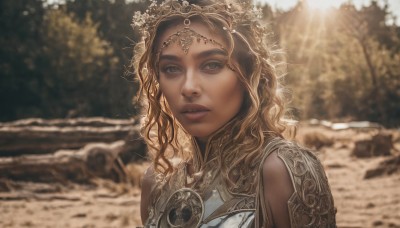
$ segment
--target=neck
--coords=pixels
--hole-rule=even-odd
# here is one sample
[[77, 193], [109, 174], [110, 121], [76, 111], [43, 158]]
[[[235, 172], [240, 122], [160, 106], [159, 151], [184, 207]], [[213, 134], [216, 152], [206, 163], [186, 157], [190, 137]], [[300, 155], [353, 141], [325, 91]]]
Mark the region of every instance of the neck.
[[195, 138], [197, 144], [203, 158], [204, 158], [205, 154], [205, 152], [208, 140], [203, 138]]
[[[232, 125], [234, 120], [232, 120], [226, 124], [215, 132], [207, 137], [202, 138], [196, 137], [192, 137], [192, 141], [194, 148], [194, 154], [193, 158], [194, 166], [197, 171], [203, 169], [206, 163], [215, 158], [217, 151], [214, 151], [219, 148], [221, 144], [226, 143], [226, 139], [229, 135], [230, 129]], [[216, 148], [217, 143], [219, 146]]]

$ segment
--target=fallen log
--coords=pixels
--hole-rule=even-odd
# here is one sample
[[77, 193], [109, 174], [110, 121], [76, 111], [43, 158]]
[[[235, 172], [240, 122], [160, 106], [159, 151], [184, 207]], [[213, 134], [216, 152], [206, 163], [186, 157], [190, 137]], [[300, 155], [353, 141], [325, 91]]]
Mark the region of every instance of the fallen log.
[[98, 142], [103, 142], [108, 143], [124, 139], [130, 135], [136, 135], [139, 139], [139, 129], [134, 120], [117, 120], [102, 118], [80, 118], [78, 119], [58, 119], [54, 120], [32, 119], [21, 120], [5, 123], [0, 123], [0, 157], [9, 156], [18, 156], [24, 154], [41, 154], [52, 153], [60, 149], [78, 149], [89, 143]]
[[57, 182], [66, 184], [71, 181], [78, 183], [89, 183], [90, 178], [97, 177], [110, 179], [116, 182], [125, 181], [127, 178], [124, 168], [124, 164], [121, 158], [122, 155], [128, 153], [135, 153], [131, 150], [132, 145], [122, 140], [110, 144], [100, 143], [95, 143], [89, 144], [79, 150], [60, 150], [53, 154], [37, 155], [26, 155], [15, 157], [0, 158], [0, 178], [10, 179], [15, 181], [50, 182]]
[[99, 127], [103, 127], [126, 126], [131, 126], [135, 124], [135, 119], [112, 119], [100, 117], [90, 117], [88, 118], [74, 118], [52, 119], [48, 119], [34, 118], [22, 119], [8, 122], [0, 123], [0, 126], [5, 127], [19, 127], [36, 126], [47, 127], [45, 126], [56, 127], [69, 127], [78, 126]]

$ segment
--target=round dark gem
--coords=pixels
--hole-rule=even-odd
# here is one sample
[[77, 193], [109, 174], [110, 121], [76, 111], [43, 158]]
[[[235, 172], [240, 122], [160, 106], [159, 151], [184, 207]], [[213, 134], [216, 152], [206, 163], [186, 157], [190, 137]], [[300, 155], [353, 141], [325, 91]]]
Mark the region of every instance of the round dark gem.
[[172, 224], [176, 224], [175, 223], [177, 219], [177, 217], [176, 208], [175, 208], [171, 210], [168, 215], [169, 216], [169, 220]]
[[191, 219], [192, 215], [192, 210], [188, 207], [184, 207], [182, 210], [182, 218], [184, 222], [187, 222]]

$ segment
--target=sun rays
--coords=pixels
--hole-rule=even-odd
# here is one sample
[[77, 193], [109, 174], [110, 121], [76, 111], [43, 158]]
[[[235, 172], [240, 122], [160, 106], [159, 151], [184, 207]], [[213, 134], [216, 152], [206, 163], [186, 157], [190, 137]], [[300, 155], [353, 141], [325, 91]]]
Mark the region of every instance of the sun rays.
[[334, 6], [332, 1], [324, 0], [305, 0], [306, 6], [307, 4], [309, 8], [315, 10], [324, 11], [328, 10], [332, 7]]

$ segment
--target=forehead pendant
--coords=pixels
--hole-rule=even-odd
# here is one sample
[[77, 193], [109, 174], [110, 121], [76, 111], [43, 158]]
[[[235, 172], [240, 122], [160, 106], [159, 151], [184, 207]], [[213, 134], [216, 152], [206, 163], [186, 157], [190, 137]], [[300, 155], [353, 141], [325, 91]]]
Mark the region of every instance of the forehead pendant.
[[184, 24], [184, 28], [169, 36], [163, 43], [161, 47], [159, 52], [160, 52], [171, 44], [176, 43], [179, 45], [184, 53], [187, 54], [191, 45], [192, 45], [194, 40], [195, 40], [199, 43], [200, 42], [204, 42], [204, 44], [211, 43], [218, 46], [222, 49], [225, 50], [224, 46], [218, 42], [213, 39], [208, 38], [198, 33], [190, 28], [190, 26], [191, 22], [189, 18], [186, 18], [183, 23]]

